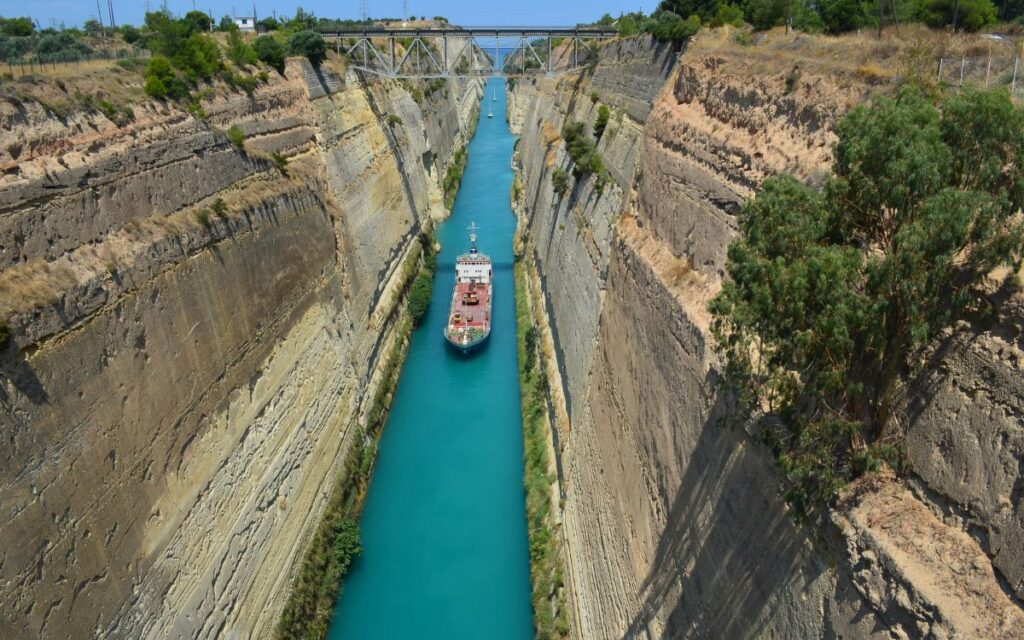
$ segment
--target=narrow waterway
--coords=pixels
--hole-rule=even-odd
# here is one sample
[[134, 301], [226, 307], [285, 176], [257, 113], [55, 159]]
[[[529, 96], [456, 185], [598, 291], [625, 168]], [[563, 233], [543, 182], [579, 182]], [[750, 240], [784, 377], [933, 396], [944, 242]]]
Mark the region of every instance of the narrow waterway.
[[[451, 216], [436, 233], [442, 245], [431, 303], [425, 319], [415, 332], [386, 425], [361, 522], [364, 551], [347, 576], [328, 634], [328, 639], [526, 639], [532, 637], [528, 550], [524, 504], [521, 419], [517, 370], [512, 241], [516, 222], [509, 205], [513, 140], [506, 124], [504, 82], [493, 78], [487, 84], [477, 132], [469, 147], [469, 160]], [[493, 258], [495, 275], [492, 335], [486, 347], [467, 358], [447, 349], [442, 334], [454, 279], [454, 258], [467, 248], [467, 228], [472, 221], [479, 225], [479, 249]], [[486, 118], [488, 105], [494, 105], [494, 118]]]

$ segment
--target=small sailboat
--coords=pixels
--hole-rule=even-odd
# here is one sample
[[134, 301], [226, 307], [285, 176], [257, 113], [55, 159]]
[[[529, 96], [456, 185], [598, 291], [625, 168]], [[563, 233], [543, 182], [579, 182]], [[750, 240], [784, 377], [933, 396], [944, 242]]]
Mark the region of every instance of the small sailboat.
[[492, 91], [492, 102], [495, 101], [496, 101], [496, 93], [493, 89]]
[[487, 116], [489, 118], [493, 118], [493, 111], [489, 105], [489, 108]]

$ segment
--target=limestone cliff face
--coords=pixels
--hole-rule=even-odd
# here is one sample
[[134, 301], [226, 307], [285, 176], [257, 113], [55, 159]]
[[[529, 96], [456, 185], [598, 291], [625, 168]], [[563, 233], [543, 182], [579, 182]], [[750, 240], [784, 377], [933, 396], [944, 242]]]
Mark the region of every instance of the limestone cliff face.
[[[737, 53], [708, 34], [679, 55], [643, 38], [606, 45], [595, 68], [581, 76], [516, 84], [511, 122], [522, 134], [517, 156], [523, 187], [518, 205], [531, 262], [541, 279], [557, 371], [550, 372], [568, 410], [557, 435], [563, 492], [562, 533], [577, 638], [660, 637], [1024, 637], [1024, 611], [1020, 606], [1022, 461], [1018, 314], [1008, 305], [1005, 319], [988, 331], [967, 331], [950, 350], [908, 414], [908, 453], [914, 470], [908, 478], [879, 477], [855, 487], [823, 527], [796, 528], [778, 497], [780, 482], [769, 452], [734, 421], [723, 421], [723, 400], [716, 395], [717, 360], [711, 348], [706, 307], [724, 275], [726, 249], [735, 232], [735, 214], [767, 175], [787, 170], [814, 184], [829, 166], [834, 124], [843, 113], [872, 90], [854, 76], [819, 72], [812, 60], [798, 61], [802, 71], [750, 46]], [[553, 168], [570, 166], [558, 133], [566, 119], [594, 122], [593, 91], [614, 113], [599, 147], [613, 181], [599, 193], [591, 176], [560, 197], [550, 185]], [[798, 36], [786, 53], [800, 48]]]
[[[120, 128], [96, 113], [57, 118], [36, 103], [1, 104], [0, 165], [0, 314], [13, 333], [0, 358], [0, 506], [0, 637], [149, 637], [156, 638], [269, 637], [286, 597], [293, 569], [319, 517], [376, 378], [378, 359], [394, 339], [400, 263], [420, 230], [443, 213], [438, 182], [473, 113], [481, 86], [455, 81], [419, 105], [397, 83], [364, 83], [351, 73], [315, 72], [305, 61], [289, 61], [287, 70], [249, 97], [225, 94], [205, 102], [206, 122], [156, 104], [137, 105], [135, 122]], [[244, 149], [236, 149], [222, 132], [234, 124], [245, 133]], [[289, 158], [284, 172], [275, 167], [271, 153]], [[400, 115], [401, 123], [387, 124], [386, 114]]]

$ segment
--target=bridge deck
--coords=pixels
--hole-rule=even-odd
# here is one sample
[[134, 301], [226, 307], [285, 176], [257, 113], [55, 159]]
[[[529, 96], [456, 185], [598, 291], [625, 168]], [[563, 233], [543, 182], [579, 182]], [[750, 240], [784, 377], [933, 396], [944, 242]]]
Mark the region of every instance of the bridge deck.
[[421, 37], [561, 37], [595, 37], [604, 38], [618, 36], [617, 30], [562, 27], [475, 27], [436, 29], [418, 28], [405, 28], [389, 29], [382, 27], [368, 27], [366, 28], [338, 29], [322, 28], [317, 30], [323, 37], [340, 38]]

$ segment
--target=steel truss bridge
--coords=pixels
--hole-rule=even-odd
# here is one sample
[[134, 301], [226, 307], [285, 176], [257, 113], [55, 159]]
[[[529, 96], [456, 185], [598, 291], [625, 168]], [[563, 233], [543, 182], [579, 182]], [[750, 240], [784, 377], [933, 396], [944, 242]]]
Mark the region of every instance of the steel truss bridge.
[[368, 27], [364, 29], [320, 29], [321, 37], [335, 45], [339, 53], [346, 52], [351, 66], [363, 72], [393, 78], [440, 78], [459, 77], [554, 75], [583, 68], [596, 59], [596, 45], [598, 40], [617, 36], [616, 30], [599, 29], [547, 27], [481, 27], [434, 29], [408, 28], [389, 29]]

